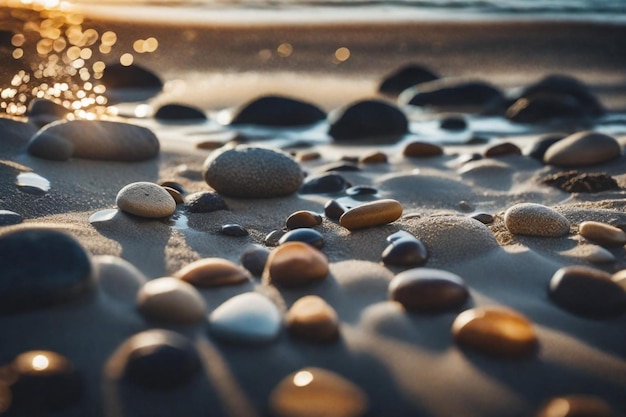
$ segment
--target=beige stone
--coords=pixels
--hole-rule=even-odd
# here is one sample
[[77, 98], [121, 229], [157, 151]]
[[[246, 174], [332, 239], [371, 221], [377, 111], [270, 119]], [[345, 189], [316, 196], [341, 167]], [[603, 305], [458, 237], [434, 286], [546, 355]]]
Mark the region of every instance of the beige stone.
[[548, 148], [544, 155], [544, 163], [554, 165], [571, 167], [599, 164], [615, 159], [621, 155], [621, 148], [619, 144], [613, 137], [595, 132], [586, 131], [573, 134], [557, 142]]
[[337, 340], [339, 333], [339, 320], [336, 312], [325, 300], [320, 297], [314, 295], [310, 295], [298, 299], [291, 307], [286, 315], [287, 328], [290, 334], [298, 338], [315, 342], [331, 342]]
[[623, 230], [605, 223], [593, 221], [586, 221], [579, 224], [579, 234], [589, 240], [604, 246], [618, 246], [626, 244], [626, 234]]
[[383, 199], [362, 204], [347, 211], [340, 217], [340, 224], [347, 229], [352, 230], [377, 226], [390, 223], [401, 217], [403, 209], [402, 205], [398, 201], [391, 199]]
[[508, 230], [513, 234], [547, 237], [558, 237], [563, 236], [569, 233], [570, 225], [569, 221], [562, 215], [551, 208], [543, 205], [532, 203], [521, 203], [513, 206], [506, 210], [504, 217], [505, 224]]
[[149, 182], [136, 182], [127, 185], [118, 192], [116, 199], [116, 203], [120, 210], [137, 216], [149, 218], [160, 218], [167, 217], [173, 214], [176, 209], [176, 202], [166, 190], [157, 184]]
[[204, 320], [207, 313], [207, 309], [205, 301], [196, 289], [191, 285], [181, 280], [169, 277], [164, 277], [149, 281], [141, 288], [137, 296], [137, 305], [139, 310], [145, 315], [150, 318], [169, 322], [186, 324], [198, 322]]

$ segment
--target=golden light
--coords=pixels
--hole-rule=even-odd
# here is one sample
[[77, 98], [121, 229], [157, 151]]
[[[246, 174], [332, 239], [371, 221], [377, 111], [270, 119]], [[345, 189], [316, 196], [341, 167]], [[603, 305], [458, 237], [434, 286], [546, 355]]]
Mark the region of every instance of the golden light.
[[124, 66], [129, 66], [133, 64], [134, 58], [132, 54], [128, 53], [124, 53], [120, 58], [120, 64]]
[[144, 51], [148, 53], [150, 53], [155, 52], [158, 48], [159, 44], [157, 39], [153, 37], [150, 37], [145, 40], [144, 45]]
[[293, 378], [293, 382], [295, 386], [300, 387], [304, 387], [308, 385], [313, 381], [314, 377], [312, 373], [308, 371], [300, 371], [295, 374]]
[[277, 47], [277, 51], [278, 55], [284, 58], [289, 57], [293, 52], [293, 47], [291, 44], [287, 43], [282, 43]]
[[349, 49], [345, 47], [339, 47], [335, 52], [335, 56], [336, 60], [340, 62], [344, 62], [348, 60], [349, 59], [351, 54]]
[[32, 362], [32, 367], [34, 370], [41, 371], [46, 370], [49, 366], [50, 364], [48, 358], [44, 355], [37, 355], [33, 357]]
[[111, 31], [108, 31], [103, 33], [101, 37], [101, 41], [102, 45], [113, 46], [117, 41], [117, 37], [116, 33]]
[[21, 48], [17, 48], [13, 51], [12, 56], [15, 59], [19, 59], [23, 57], [24, 53], [22, 49]]

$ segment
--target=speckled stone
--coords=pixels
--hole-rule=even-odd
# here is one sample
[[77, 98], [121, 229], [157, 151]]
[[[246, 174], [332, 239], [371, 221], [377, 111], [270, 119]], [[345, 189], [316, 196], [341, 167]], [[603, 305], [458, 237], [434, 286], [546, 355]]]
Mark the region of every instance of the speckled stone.
[[421, 65], [413, 64], [408, 64], [397, 69], [390, 74], [386, 75], [379, 86], [379, 91], [384, 94], [396, 96], [406, 89], [419, 84], [435, 80], [440, 77], [429, 69]]
[[118, 192], [116, 199], [116, 203], [119, 209], [125, 212], [142, 217], [151, 218], [161, 218], [171, 216], [176, 209], [176, 202], [164, 188], [154, 183], [148, 182], [136, 182], [127, 185]]
[[168, 277], [164, 277], [148, 281], [142, 287], [137, 296], [137, 306], [140, 312], [150, 319], [172, 323], [185, 324], [196, 323], [204, 320], [207, 310], [206, 303], [198, 291], [191, 285], [179, 279]]
[[0, 313], [12, 313], [45, 307], [81, 298], [91, 293], [95, 285], [95, 281], [89, 256], [77, 240], [68, 234], [51, 229], [28, 228], [10, 232], [0, 237], [0, 270], [2, 274], [0, 281]]
[[543, 161], [547, 164], [568, 167], [576, 167], [599, 164], [613, 160], [621, 156], [621, 147], [617, 141], [612, 137], [601, 133], [586, 131], [576, 133], [565, 138], [557, 142], [548, 148], [544, 155]]
[[240, 258], [241, 265], [249, 271], [252, 275], [257, 276], [261, 276], [265, 268], [266, 263], [268, 258], [269, 258], [270, 250], [263, 246], [259, 245], [252, 245], [245, 250], [242, 254]]
[[623, 230], [605, 223], [593, 221], [586, 221], [579, 224], [579, 234], [589, 240], [604, 246], [618, 246], [626, 244], [626, 234]]
[[88, 159], [127, 162], [140, 161], [155, 158], [159, 153], [160, 146], [158, 140], [152, 131], [144, 127], [121, 122], [86, 120], [75, 120], [71, 121], [59, 121], [46, 125], [33, 136], [27, 146], [27, 152], [34, 156], [46, 159], [57, 160], [66, 160], [72, 157]]
[[336, 312], [325, 300], [320, 297], [313, 295], [308, 295], [297, 300], [288, 311], [286, 317], [286, 324], [288, 332], [296, 338], [308, 341], [322, 343], [333, 342], [337, 340], [339, 336], [339, 320]]
[[185, 199], [185, 209], [191, 213], [207, 213], [222, 210], [228, 210], [228, 207], [226, 203], [220, 195], [216, 193], [207, 191], [201, 191], [188, 195]]
[[48, 415], [53, 412], [68, 408], [79, 401], [83, 392], [83, 382], [79, 373], [67, 358], [56, 352], [44, 350], [35, 350], [22, 353], [15, 358], [4, 371], [5, 375], [15, 380], [11, 385], [12, 399], [10, 411], [16, 413], [13, 415]]
[[324, 206], [324, 212], [327, 217], [334, 220], [338, 220], [344, 214], [346, 210], [337, 200], [328, 200]]
[[546, 237], [558, 237], [563, 236], [569, 233], [570, 225], [569, 221], [562, 215], [551, 208], [543, 205], [532, 203], [520, 203], [511, 207], [505, 212], [504, 217], [505, 224], [508, 230], [513, 234]]
[[418, 239], [414, 237], [406, 237], [404, 238], [396, 239], [389, 244], [382, 253], [381, 258], [385, 265], [400, 266], [407, 267], [423, 265], [427, 260], [428, 255], [427, 250], [423, 243]]
[[522, 155], [521, 149], [516, 145], [509, 142], [505, 142], [492, 146], [485, 150], [484, 157], [496, 157], [516, 155]]
[[221, 226], [220, 233], [226, 236], [237, 237], [244, 237], [249, 235], [249, 232], [242, 226], [238, 224], [226, 224]]
[[414, 141], [406, 145], [403, 150], [403, 154], [405, 157], [418, 158], [423, 158], [439, 156], [443, 155], [444, 151], [442, 147], [438, 145], [425, 142]]
[[535, 417], [610, 417], [615, 416], [609, 404], [605, 402], [602, 398], [591, 395], [576, 394], [572, 395], [560, 396], [551, 399], [544, 404], [535, 415]]
[[351, 186], [345, 178], [338, 174], [334, 173], [324, 174], [307, 178], [298, 191], [301, 194], [331, 194], [340, 192]]
[[607, 318], [619, 316], [626, 312], [626, 291], [612, 279], [611, 275], [602, 271], [583, 266], [570, 266], [559, 269], [553, 276], [550, 282], [549, 289], [550, 298], [559, 306], [577, 315], [593, 318]]
[[364, 228], [373, 227], [390, 223], [400, 218], [402, 214], [403, 208], [398, 201], [390, 199], [385, 199], [364, 203], [345, 212], [340, 218], [340, 225], [350, 230], [354, 230]]
[[408, 132], [408, 121], [404, 113], [397, 107], [386, 102], [377, 100], [362, 100], [348, 105], [332, 113], [329, 117], [329, 134], [335, 141], [370, 142], [392, 143], [397, 141]]
[[265, 296], [259, 293], [249, 292], [234, 296], [223, 303], [212, 312], [209, 317], [209, 329], [212, 336], [224, 341], [243, 344], [255, 344], [272, 342], [279, 336], [282, 326], [282, 317], [276, 305]]
[[531, 322], [524, 316], [514, 311], [500, 307], [481, 307], [464, 311], [457, 316], [452, 325], [452, 333], [454, 338], [459, 345], [484, 353], [491, 356], [516, 358], [529, 356], [536, 352], [539, 343]]
[[0, 210], [0, 226], [5, 226], [19, 224], [23, 222], [23, 217], [19, 214], [15, 212], [8, 210]]
[[288, 97], [276, 96], [263, 96], [246, 103], [239, 108], [235, 110], [231, 123], [232, 125], [250, 124], [281, 127], [298, 126], [310, 125], [318, 122], [326, 118], [326, 114], [318, 107], [310, 103]]
[[433, 313], [454, 310], [464, 305], [469, 297], [469, 291], [463, 279], [454, 273], [438, 269], [426, 268], [415, 268], [400, 273], [393, 278], [389, 285], [388, 293], [390, 299], [399, 302], [406, 310], [423, 313]]
[[274, 417], [364, 417], [368, 413], [369, 401], [365, 393], [353, 383], [332, 371], [311, 367], [304, 368], [285, 377], [272, 391], [269, 398], [269, 412]]
[[322, 248], [324, 244], [324, 239], [322, 234], [316, 230], [308, 228], [301, 228], [292, 230], [284, 234], [279, 240], [279, 245], [289, 242], [301, 242], [306, 243], [318, 249]]
[[322, 223], [322, 217], [317, 213], [311, 211], [305, 210], [300, 210], [291, 214], [287, 219], [285, 225], [287, 229], [291, 230], [301, 228], [309, 228], [317, 226]]
[[176, 272], [173, 276], [200, 288], [206, 288], [242, 284], [250, 281], [251, 277], [247, 270], [228, 260], [214, 257], [215, 258], [205, 258], [191, 263]]
[[154, 118], [166, 121], [181, 121], [179, 120], [188, 121], [192, 120], [199, 121], [203, 121], [207, 119], [206, 114], [201, 109], [188, 105], [171, 103], [160, 106], [154, 115]]
[[359, 159], [359, 162], [363, 164], [380, 164], [387, 163], [388, 161], [388, 157], [385, 153], [381, 152], [374, 152], [366, 155], [365, 155]]
[[94, 272], [99, 288], [110, 298], [130, 304], [135, 302], [139, 289], [146, 283], [147, 278], [142, 272], [129, 262], [117, 256], [101, 255], [92, 257], [92, 261], [94, 268]]
[[268, 284], [279, 285], [285, 287], [301, 287], [313, 283], [325, 280], [329, 272], [329, 265], [326, 256], [318, 250], [307, 244], [302, 242], [286, 242], [272, 251], [267, 261], [263, 276], [263, 281]]
[[298, 163], [288, 155], [279, 151], [270, 149], [244, 146], [240, 145], [234, 148], [215, 151], [208, 156], [204, 163], [203, 170], [203, 176], [208, 185], [215, 189], [218, 193], [232, 197], [249, 198], [267, 198], [284, 196], [294, 193], [301, 185], [303, 178], [303, 173]]

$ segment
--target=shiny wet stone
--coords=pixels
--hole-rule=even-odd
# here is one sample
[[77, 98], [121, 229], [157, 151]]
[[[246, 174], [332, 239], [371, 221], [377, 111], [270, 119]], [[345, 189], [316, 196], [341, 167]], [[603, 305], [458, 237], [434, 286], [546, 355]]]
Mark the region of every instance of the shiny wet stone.
[[236, 237], [241, 237], [248, 236], [249, 232], [242, 226], [238, 224], [224, 224], [226, 225], [222, 225], [220, 229], [220, 233], [227, 236]]
[[322, 223], [322, 217], [317, 213], [311, 211], [305, 210], [300, 210], [291, 214], [287, 219], [285, 225], [287, 229], [291, 230], [301, 228], [309, 228], [317, 226]]
[[268, 284], [284, 286], [285, 287], [300, 287], [325, 280], [329, 272], [329, 265], [326, 256], [318, 250], [307, 244], [302, 242], [286, 242], [272, 251], [268, 259], [263, 275], [263, 281]]
[[190, 284], [181, 280], [169, 277], [164, 277], [151, 280], [145, 283], [139, 291], [137, 298], [137, 306], [140, 312], [148, 318], [166, 322], [183, 324], [196, 323], [204, 320], [207, 310], [206, 303], [198, 291]]
[[312, 229], [307, 229], [304, 228], [292, 230], [284, 234], [279, 240], [279, 244], [281, 245], [287, 242], [301, 242], [306, 243], [320, 250], [324, 245], [324, 240], [323, 235], [316, 230]]
[[320, 297], [314, 295], [310, 295], [298, 299], [291, 307], [287, 313], [286, 318], [287, 331], [294, 337], [303, 340], [320, 343], [324, 343], [336, 341], [339, 336], [339, 320], [336, 312], [325, 300]]
[[386, 247], [381, 256], [382, 260], [385, 265], [400, 266], [416, 266], [424, 264], [427, 260], [428, 256], [427, 250], [425, 246], [421, 241], [414, 237], [408, 238], [401, 238], [393, 241]]
[[194, 286], [200, 288], [207, 288], [242, 284], [250, 281], [251, 277], [247, 270], [232, 262], [226, 259], [213, 257], [214, 258], [206, 258], [195, 261], [182, 268], [173, 274], [173, 276]]
[[287, 233], [287, 230], [278, 229], [270, 232], [265, 236], [264, 241], [265, 245], [269, 246], [270, 247], [278, 246], [279, 242], [283, 235]]
[[8, 210], [0, 210], [0, 226], [5, 226], [19, 224], [23, 222], [23, 217], [18, 213]]
[[241, 265], [249, 271], [252, 275], [257, 276], [261, 276], [265, 267], [267, 260], [269, 256], [270, 252], [267, 248], [260, 245], [252, 245], [245, 250], [242, 254], [240, 258]]
[[393, 278], [389, 285], [389, 298], [400, 303], [408, 311], [424, 313], [433, 313], [454, 310], [465, 304], [469, 297], [469, 291], [464, 281], [460, 276], [444, 270], [428, 268], [415, 268], [400, 273]]

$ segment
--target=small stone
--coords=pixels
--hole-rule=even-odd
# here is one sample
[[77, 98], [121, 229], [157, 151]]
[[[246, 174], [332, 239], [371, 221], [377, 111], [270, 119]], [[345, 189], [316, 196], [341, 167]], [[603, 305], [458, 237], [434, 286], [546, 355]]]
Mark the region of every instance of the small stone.
[[457, 316], [452, 325], [452, 333], [454, 338], [459, 345], [493, 356], [502, 357], [528, 357], [536, 351], [538, 344], [538, 340], [531, 322], [524, 316], [514, 311], [499, 307], [481, 307], [464, 311]]
[[147, 317], [161, 321], [173, 323], [184, 324], [196, 323], [204, 320], [207, 310], [205, 301], [197, 290], [191, 285], [181, 280], [169, 277], [164, 277], [148, 281], [143, 286], [137, 296], [137, 304], [139, 311]]
[[569, 221], [562, 215], [549, 207], [543, 205], [532, 203], [519, 203], [509, 208], [504, 215], [504, 223], [511, 234], [547, 237], [558, 237], [563, 236], [569, 233], [570, 225]]
[[270, 252], [267, 248], [259, 245], [252, 245], [243, 252], [240, 258], [240, 261], [243, 267], [247, 269], [252, 275], [257, 276], [261, 276], [265, 268]]
[[302, 228], [298, 229], [292, 230], [284, 234], [279, 240], [279, 245], [289, 242], [301, 242], [309, 244], [317, 249], [321, 249], [324, 244], [324, 239], [321, 233], [316, 230], [308, 228]]
[[470, 216], [474, 219], [479, 221], [484, 224], [489, 224], [493, 223], [494, 219], [493, 215], [486, 213], [477, 213], [477, 214]]
[[540, 137], [538, 141], [533, 145], [528, 154], [528, 156], [540, 161], [543, 161], [545, 153], [549, 147], [561, 140], [567, 136], [564, 134], [557, 133], [555, 134], [548, 134]]
[[263, 280], [266, 284], [279, 285], [286, 287], [301, 287], [312, 283], [324, 281], [329, 273], [329, 265], [326, 256], [322, 253], [308, 244], [301, 242], [287, 242], [274, 249], [270, 254], [263, 275]]
[[384, 78], [379, 87], [379, 92], [392, 96], [396, 96], [406, 89], [422, 83], [432, 81], [440, 77], [429, 69], [421, 65], [409, 64], [398, 69], [386, 76]]
[[27, 113], [29, 122], [34, 124], [40, 127], [58, 120], [64, 119], [71, 112], [67, 108], [53, 101], [46, 99], [34, 99], [29, 104]]
[[571, 170], [554, 173], [545, 177], [540, 180], [541, 183], [558, 188], [564, 191], [572, 193], [595, 193], [610, 190], [616, 190], [620, 188], [616, 180], [612, 177], [604, 173], [581, 173], [576, 170]]
[[336, 373], [319, 368], [310, 367], [304, 368], [285, 377], [272, 391], [269, 398], [269, 410], [271, 415], [275, 417], [363, 417], [367, 414], [369, 406], [367, 396], [360, 388]]
[[148, 182], [136, 182], [127, 185], [118, 192], [116, 199], [116, 204], [121, 211], [142, 217], [149, 218], [161, 218], [171, 216], [176, 209], [176, 203], [169, 193], [162, 187], [154, 183]]
[[500, 90], [493, 86], [482, 81], [472, 80], [462, 80], [450, 78], [444, 78], [415, 86], [408, 89], [401, 93], [398, 99], [399, 105], [408, 105], [424, 107], [431, 107], [449, 110], [464, 110], [479, 111], [494, 103], [500, 102], [504, 100], [504, 95]]
[[304, 176], [299, 164], [288, 155], [279, 151], [265, 148], [249, 147], [240, 145], [234, 148], [215, 151], [208, 156], [204, 163], [203, 170], [203, 176], [208, 185], [223, 195], [242, 198], [268, 198], [285, 196], [294, 193], [300, 186]]
[[228, 207], [226, 203], [220, 195], [216, 193], [207, 191], [201, 191], [188, 195], [185, 199], [185, 208], [192, 213], [206, 213], [223, 210], [228, 210]]
[[351, 141], [389, 143], [395, 143], [408, 132], [408, 121], [404, 113], [398, 108], [386, 102], [375, 100], [363, 100], [351, 104], [331, 114], [329, 118], [330, 127], [329, 134], [336, 141]]
[[516, 145], [509, 142], [505, 142], [500, 144], [489, 147], [484, 153], [485, 157], [496, 157], [514, 155], [522, 155], [521, 149]]
[[282, 320], [281, 315], [276, 305], [265, 296], [259, 293], [249, 292], [232, 297], [215, 309], [209, 316], [209, 329], [211, 334], [221, 340], [234, 343], [249, 344], [267, 343], [276, 339], [281, 331]]
[[15, 381], [11, 384], [12, 399], [11, 410], [17, 413], [16, 415], [48, 415], [52, 412], [61, 410], [71, 406], [80, 400], [84, 389], [82, 379], [70, 361], [65, 357], [53, 351], [39, 350], [33, 350], [18, 355], [8, 366], [7, 372], [9, 377]]
[[340, 218], [340, 225], [350, 230], [354, 230], [364, 228], [373, 227], [390, 223], [400, 218], [402, 214], [403, 208], [398, 201], [390, 199], [385, 199], [364, 203], [345, 212]]
[[388, 162], [388, 158], [386, 154], [382, 152], [374, 152], [369, 154], [365, 155], [359, 159], [359, 162], [363, 164], [377, 164], [386, 163]]
[[333, 173], [326, 174], [309, 178], [302, 185], [298, 191], [301, 194], [328, 194], [341, 192], [351, 185], [341, 175]]
[[339, 336], [339, 320], [337, 314], [333, 308], [320, 297], [314, 295], [310, 295], [298, 299], [291, 307], [287, 313], [286, 318], [286, 324], [288, 332], [293, 336], [297, 338], [312, 342], [322, 343], [333, 342], [337, 340]]
[[604, 223], [593, 221], [586, 221], [579, 224], [579, 234], [585, 238], [603, 246], [618, 246], [626, 244], [626, 233], [621, 229]]
[[309, 228], [317, 226], [322, 223], [322, 217], [317, 213], [306, 210], [301, 210], [293, 213], [287, 218], [286, 223], [286, 228], [290, 230], [301, 228]]
[[612, 417], [614, 414], [610, 406], [602, 399], [597, 396], [577, 394], [573, 395], [562, 396], [553, 398], [544, 404], [534, 417]]
[[443, 270], [428, 268], [416, 268], [402, 272], [395, 276], [389, 284], [388, 294], [391, 300], [398, 302], [407, 310], [414, 312], [427, 313], [435, 313], [457, 309], [464, 305], [469, 297], [469, 291], [463, 279], [456, 274]]
[[612, 280], [612, 276], [606, 272], [582, 266], [572, 266], [559, 269], [552, 277], [549, 288], [549, 295], [556, 304], [572, 313], [591, 318], [603, 318], [616, 317], [626, 312], [626, 292], [622, 287]]
[[305, 162], [309, 161], [318, 160], [321, 158], [321, 154], [318, 152], [298, 152], [296, 155], [296, 160], [300, 162]]
[[2, 274], [0, 281], [0, 313], [12, 313], [46, 307], [81, 298], [91, 293], [95, 286], [95, 281], [89, 256], [77, 240], [68, 234], [51, 229], [42, 229], [33, 228], [17, 230], [7, 233], [0, 237], [0, 270]]
[[377, 189], [373, 187], [359, 185], [357, 186], [353, 186], [345, 190], [346, 194], [353, 197], [358, 197], [369, 196], [374, 195], [378, 193]]
[[468, 124], [466, 118], [462, 115], [447, 115], [440, 120], [440, 128], [444, 130], [453, 131], [460, 131], [464, 130], [468, 128]]
[[404, 230], [400, 230], [396, 232], [395, 232], [388, 236], [387, 235], [386, 241], [390, 243], [392, 243], [401, 239], [416, 239], [416, 237], [410, 233]]
[[187, 192], [182, 184], [179, 183], [175, 181], [171, 181], [165, 180], [167, 181], [159, 181], [157, 184], [165, 188], [170, 188], [176, 190], [179, 194], [183, 195], [187, 194]]
[[228, 260], [214, 257], [215, 258], [205, 258], [191, 263], [174, 273], [174, 277], [200, 288], [207, 288], [232, 285], [236, 285], [248, 282], [251, 280], [250, 274], [244, 269], [238, 265]]
[[172, 188], [168, 187], [163, 187], [164, 190], [168, 192], [168, 193], [174, 200], [177, 205], [179, 204], [183, 204], [184, 202], [184, 198], [182, 194], [178, 191]]
[[442, 147], [438, 145], [424, 142], [415, 141], [406, 145], [403, 150], [403, 154], [405, 157], [418, 158], [423, 158], [439, 156], [443, 155], [444, 151]]
[[205, 113], [200, 109], [189, 105], [173, 104], [165, 104], [156, 111], [154, 115], [156, 119], [168, 121], [175, 121], [179, 120], [188, 121], [194, 120], [199, 121], [207, 120]]
[[548, 148], [543, 159], [544, 163], [552, 165], [576, 167], [599, 164], [613, 160], [621, 156], [621, 146], [613, 137], [597, 132], [584, 131], [569, 136], [557, 142]]
[[279, 241], [287, 232], [286, 230], [278, 229], [279, 230], [274, 230], [267, 234], [264, 240], [264, 243], [268, 246], [274, 247], [279, 245]]
[[385, 265], [400, 266], [404, 266], [408, 267], [421, 265], [425, 263], [428, 256], [426, 248], [422, 242], [414, 237], [409, 238], [401, 238], [393, 241], [382, 253], [382, 260]]
[[119, 122], [96, 120], [74, 120], [72, 121], [59, 121], [46, 125], [33, 136], [27, 146], [27, 152], [34, 156], [46, 159], [57, 160], [66, 160], [72, 157], [88, 159], [125, 162], [131, 162], [152, 159], [159, 154], [160, 144], [154, 133], [145, 127]]
[[147, 281], [147, 277], [133, 265], [129, 262], [116, 256], [102, 255], [92, 257], [94, 269], [94, 274], [97, 280], [98, 286], [105, 294], [113, 299], [125, 302], [129, 304], [135, 303], [138, 291]]
[[324, 207], [324, 212], [327, 217], [334, 220], [338, 220], [344, 214], [346, 210], [338, 201], [334, 200], [329, 200]]
[[326, 118], [326, 113], [313, 104], [291, 98], [278, 96], [263, 96], [245, 104], [240, 108], [236, 110], [231, 122], [234, 125], [249, 124], [280, 127], [299, 126], [314, 124]]
[[222, 225], [220, 229], [220, 233], [227, 236], [238, 237], [244, 237], [249, 235], [249, 232], [242, 226], [238, 224], [224, 224], [226, 225]]
[[23, 222], [23, 217], [19, 214], [9, 210], [0, 210], [0, 226], [4, 226], [13, 225], [19, 224]]

